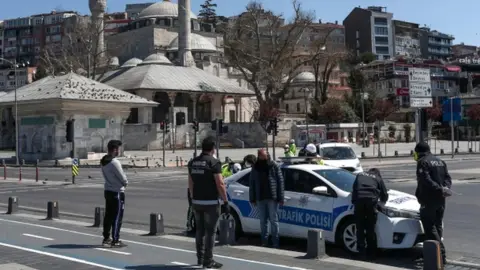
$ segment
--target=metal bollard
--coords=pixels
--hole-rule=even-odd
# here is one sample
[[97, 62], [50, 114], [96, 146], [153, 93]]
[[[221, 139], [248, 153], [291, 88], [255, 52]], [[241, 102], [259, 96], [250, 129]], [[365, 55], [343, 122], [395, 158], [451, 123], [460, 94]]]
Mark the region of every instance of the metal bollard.
[[412, 150], [410, 150], [410, 156], [413, 156], [414, 155], [414, 151]]
[[7, 178], [7, 169], [6, 164], [4, 159], [3, 158], [2, 163], [4, 171], [4, 180], [8, 179]]
[[18, 198], [16, 197], [9, 197], [8, 202], [7, 214], [13, 214], [17, 212], [18, 212]]
[[219, 222], [219, 244], [222, 245], [234, 245], [235, 243], [235, 221], [232, 219], [224, 218], [226, 219], [221, 219]]
[[150, 230], [149, 235], [153, 236], [165, 233], [164, 226], [163, 214], [153, 213], [151, 213], [150, 216]]
[[471, 148], [469, 148], [469, 153], [473, 153], [473, 149]]
[[36, 182], [40, 181], [39, 180], [39, 167], [38, 169], [39, 164], [39, 160], [37, 158], [36, 163]]
[[399, 156], [399, 154], [397, 150], [394, 151], [394, 156], [397, 157]]
[[103, 224], [104, 216], [104, 208], [98, 207], [95, 208], [94, 217], [94, 222], [93, 227], [99, 227]]
[[176, 156], [176, 167], [179, 167], [179, 158], [180, 157]]
[[378, 152], [378, 157], [382, 158], [381, 157], [383, 156], [381, 151]]
[[49, 201], [47, 204], [47, 215], [46, 219], [49, 220], [56, 218], [59, 218], [59, 206], [57, 201]]
[[311, 259], [317, 259], [325, 256], [325, 239], [324, 241], [322, 230], [313, 229], [309, 229], [308, 231], [307, 246], [307, 253], [305, 257]]
[[149, 159], [147, 156], [146, 161], [146, 167], [149, 168]]
[[440, 149], [440, 154], [443, 155], [444, 153], [444, 149]]
[[20, 163], [19, 170], [19, 182], [23, 181], [22, 180], [22, 166]]
[[183, 167], [183, 160], [181, 156], [180, 159], [180, 166]]
[[361, 152], [361, 158], [365, 158], [366, 157], [365, 152]]
[[21, 162], [23, 167], [24, 165], [25, 167], [25, 160], [23, 158]]
[[423, 243], [423, 258], [424, 262], [423, 263], [424, 265], [423, 269], [426, 270], [433, 270], [444, 269], [444, 267], [442, 257], [440, 250], [440, 245], [438, 241], [432, 240], [428, 240]]
[[455, 148], [455, 154], [458, 154], [459, 153], [459, 149], [457, 148]]

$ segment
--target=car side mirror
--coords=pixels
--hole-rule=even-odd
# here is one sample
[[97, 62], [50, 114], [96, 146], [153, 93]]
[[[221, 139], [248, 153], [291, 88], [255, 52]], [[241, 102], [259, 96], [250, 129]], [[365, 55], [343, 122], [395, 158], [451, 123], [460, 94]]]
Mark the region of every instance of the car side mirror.
[[360, 155], [355, 156], [359, 159], [361, 159], [363, 157]]
[[328, 188], [324, 186], [320, 186], [313, 188], [312, 193], [319, 195], [329, 195], [328, 190]]

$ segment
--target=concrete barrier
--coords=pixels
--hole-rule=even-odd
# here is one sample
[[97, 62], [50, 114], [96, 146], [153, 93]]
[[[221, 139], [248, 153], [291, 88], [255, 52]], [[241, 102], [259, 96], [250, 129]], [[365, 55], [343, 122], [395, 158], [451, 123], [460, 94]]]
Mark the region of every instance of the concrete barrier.
[[235, 222], [233, 219], [226, 217], [228, 218], [224, 218], [220, 219], [219, 224], [219, 244], [222, 245], [234, 245], [235, 243], [236, 236], [235, 235]]
[[149, 235], [153, 235], [151, 236], [157, 235], [161, 235], [165, 233], [164, 223], [163, 214], [153, 213], [151, 213], [150, 216], [150, 230]]
[[423, 269], [426, 270], [440, 270], [444, 269], [443, 261], [440, 249], [440, 245], [438, 241], [432, 240], [428, 240], [423, 243], [423, 253], [424, 265]]
[[49, 220], [56, 218], [59, 218], [59, 205], [57, 201], [49, 201], [47, 204], [47, 215], [46, 219]]
[[99, 227], [103, 224], [104, 218], [104, 208], [98, 207], [96, 207], [94, 213], [94, 222], [93, 227]]
[[17, 212], [18, 212], [18, 198], [16, 197], [9, 197], [8, 202], [7, 214], [13, 214]]
[[309, 259], [316, 259], [324, 257], [326, 253], [325, 252], [325, 241], [323, 237], [323, 233], [322, 230], [314, 229], [309, 229], [308, 231], [307, 246], [307, 253], [305, 257]]

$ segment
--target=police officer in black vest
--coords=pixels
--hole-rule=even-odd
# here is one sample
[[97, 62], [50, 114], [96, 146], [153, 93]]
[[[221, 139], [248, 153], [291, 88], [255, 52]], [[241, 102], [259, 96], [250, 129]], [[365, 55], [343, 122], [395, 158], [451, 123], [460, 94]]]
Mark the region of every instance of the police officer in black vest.
[[[384, 204], [388, 199], [388, 193], [380, 173], [378, 169], [372, 168], [366, 173], [359, 173], [357, 176], [353, 186], [352, 197], [352, 203], [355, 207], [354, 214], [356, 224], [357, 240], [357, 250], [362, 257], [370, 259], [374, 259], [376, 254], [375, 253], [377, 247], [375, 229], [377, 218], [377, 205], [379, 200]], [[365, 248], [365, 241], [367, 245]]]
[[[189, 177], [189, 189], [192, 200], [192, 205], [195, 217], [196, 229], [196, 245], [198, 265], [203, 265], [204, 268], [215, 269], [220, 269], [223, 265], [213, 260], [213, 249], [215, 241], [216, 231], [216, 226], [220, 216], [220, 210], [225, 213], [229, 215], [229, 210], [226, 190], [221, 172], [221, 162], [213, 156], [215, 152], [215, 139], [211, 137], [203, 139], [202, 146], [202, 153], [197, 157], [191, 160], [188, 165]], [[223, 201], [221, 209], [220, 208], [220, 199]]]
[[426, 240], [434, 240], [439, 241], [444, 264], [446, 261], [446, 252], [442, 241], [443, 231], [443, 219], [446, 202], [446, 198], [452, 195], [451, 188], [452, 184], [452, 180], [447, 168], [446, 163], [437, 157], [431, 154], [429, 145], [424, 142], [420, 142], [415, 146], [414, 158], [417, 162], [417, 187], [415, 195], [421, 206], [420, 211], [420, 215], [425, 234]]

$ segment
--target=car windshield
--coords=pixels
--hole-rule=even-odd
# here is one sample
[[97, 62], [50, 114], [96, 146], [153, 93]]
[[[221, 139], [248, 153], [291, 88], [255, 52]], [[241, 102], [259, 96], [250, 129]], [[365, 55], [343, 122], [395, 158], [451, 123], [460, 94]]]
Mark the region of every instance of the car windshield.
[[353, 185], [356, 178], [356, 176], [348, 171], [341, 169], [330, 169], [326, 170], [314, 170], [314, 172], [326, 179], [334, 185], [344, 191], [348, 192], [352, 192], [353, 188]]
[[357, 158], [355, 153], [351, 148], [347, 147], [322, 147], [321, 149], [321, 153], [320, 155], [326, 159], [337, 160], [355, 159]]

